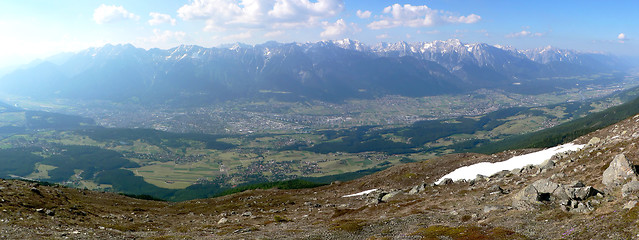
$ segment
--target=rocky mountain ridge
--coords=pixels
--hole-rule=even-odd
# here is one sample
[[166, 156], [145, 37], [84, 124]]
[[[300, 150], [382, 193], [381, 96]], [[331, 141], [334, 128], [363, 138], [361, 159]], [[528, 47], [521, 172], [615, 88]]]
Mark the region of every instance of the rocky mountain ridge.
[[369, 46], [353, 40], [323, 41], [312, 43], [285, 43], [269, 42], [253, 46], [236, 44], [222, 48], [208, 48], [192, 45], [183, 45], [166, 50], [158, 49], [146, 50], [129, 45], [107, 45], [82, 51], [75, 54], [64, 54], [43, 62], [14, 71], [0, 79], [0, 85], [5, 93], [34, 97], [122, 100], [133, 98], [151, 101], [169, 101], [181, 98], [194, 102], [205, 102], [243, 98], [278, 98], [291, 101], [303, 99], [318, 99], [326, 101], [339, 101], [352, 98], [369, 98], [387, 95], [422, 96], [458, 93], [484, 88], [493, 88], [526, 93], [548, 92], [564, 87], [573, 87], [580, 81], [560, 78], [556, 81], [544, 81], [539, 79], [573, 76], [586, 76], [590, 74], [619, 71], [624, 69], [616, 57], [600, 54], [593, 54], [549, 48], [522, 51], [481, 43], [467, 44], [455, 39], [444, 41], [405, 43], [385, 43]]

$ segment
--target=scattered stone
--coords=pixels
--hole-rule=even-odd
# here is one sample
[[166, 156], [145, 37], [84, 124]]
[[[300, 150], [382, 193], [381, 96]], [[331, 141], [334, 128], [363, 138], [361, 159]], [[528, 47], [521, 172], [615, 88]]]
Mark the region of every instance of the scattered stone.
[[490, 178], [500, 178], [508, 176], [510, 173], [511, 172], [507, 170], [503, 170], [501, 171], [496, 173], [490, 176]]
[[636, 177], [636, 174], [633, 167], [632, 163], [626, 158], [624, 154], [617, 154], [610, 164], [608, 168], [604, 171], [602, 181], [603, 184], [609, 187], [614, 187], [622, 184], [625, 180], [629, 178]]
[[578, 188], [585, 187], [585, 183], [584, 185], [581, 181], [575, 181], [571, 183], [570, 186], [570, 187], [574, 188]]
[[367, 197], [367, 201], [366, 199], [367, 204], [378, 204], [382, 202], [382, 198], [387, 194], [389, 193], [382, 191], [377, 190], [366, 195]]
[[635, 194], [639, 192], [639, 181], [635, 180], [632, 181], [623, 185], [622, 188], [622, 196], [625, 198], [632, 195], [637, 195]]
[[469, 186], [474, 186], [476, 184], [476, 180], [472, 179], [468, 181]]
[[590, 203], [586, 202], [587, 203], [579, 202], [578, 202], [574, 208], [574, 209], [569, 210], [572, 211], [579, 213], [584, 213], [589, 212], [593, 210], [592, 206], [590, 206]]
[[492, 185], [488, 190], [489, 193], [492, 194], [506, 194], [510, 192], [503, 189], [498, 185]]
[[577, 200], [581, 201], [586, 199], [591, 196], [595, 196], [597, 191], [593, 188], [590, 186], [586, 186], [588, 187], [573, 187], [565, 188], [564, 190], [567, 195], [570, 199]]
[[631, 201], [630, 201], [624, 205], [623, 209], [630, 209], [634, 208], [637, 204], [638, 202], [635, 200]]
[[399, 191], [393, 191], [391, 192], [386, 194], [381, 198], [381, 202], [387, 202], [393, 197], [399, 193], [401, 192]]
[[475, 179], [475, 183], [476, 182], [488, 181], [489, 179], [489, 178], [483, 175], [479, 174], [477, 174]]
[[49, 216], [54, 216], [55, 215], [55, 211], [53, 210], [47, 210], [46, 209], [45, 214]]
[[412, 188], [412, 189], [407, 193], [412, 195], [417, 194], [424, 191], [426, 186], [426, 184], [424, 183], [417, 185]]
[[224, 217], [220, 219], [217, 224], [223, 224], [228, 222], [228, 219], [225, 217]]
[[539, 165], [539, 168], [542, 170], [549, 170], [555, 167], [556, 164], [554, 160], [549, 159], [543, 162], [543, 163]]
[[597, 137], [592, 137], [594, 138], [591, 138], [589, 142], [587, 144], [588, 147], [593, 146], [597, 144], [601, 141], [601, 139]]
[[453, 180], [449, 178], [446, 178], [442, 180], [440, 184], [441, 185], [445, 185], [452, 184], [453, 182]]
[[561, 172], [560, 173], [556, 173], [552, 175], [551, 175], [550, 179], [564, 178], [566, 175], [565, 173]]
[[247, 217], [253, 216], [252, 215], [252, 214], [249, 210], [248, 212], [244, 212], [242, 215], [242, 216]]
[[483, 210], [484, 213], [489, 213], [489, 212], [501, 209], [500, 207], [496, 206], [485, 206]]

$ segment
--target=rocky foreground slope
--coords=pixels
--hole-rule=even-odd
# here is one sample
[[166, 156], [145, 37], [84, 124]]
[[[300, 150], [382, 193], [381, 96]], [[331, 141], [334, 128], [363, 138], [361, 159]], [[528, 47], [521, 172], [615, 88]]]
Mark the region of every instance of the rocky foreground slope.
[[[639, 239], [639, 208], [637, 204], [639, 189], [635, 165], [638, 161], [639, 114], [619, 123], [577, 139], [574, 143], [587, 145], [581, 150], [558, 155], [541, 165], [501, 172], [492, 176], [481, 176], [469, 181], [446, 181], [439, 185], [433, 184], [437, 179], [458, 167], [484, 161], [495, 162], [532, 151], [528, 150], [509, 151], [492, 155], [468, 154], [451, 155], [423, 162], [399, 166], [353, 181], [333, 184], [313, 189], [291, 190], [255, 190], [218, 198], [175, 203], [139, 200], [111, 193], [102, 193], [14, 180], [0, 181], [0, 239], [66, 238], [77, 239], [141, 238], [246, 239], [279, 239], [283, 238], [320, 239], [608, 239]], [[376, 190], [350, 197], [343, 197], [372, 189]]]

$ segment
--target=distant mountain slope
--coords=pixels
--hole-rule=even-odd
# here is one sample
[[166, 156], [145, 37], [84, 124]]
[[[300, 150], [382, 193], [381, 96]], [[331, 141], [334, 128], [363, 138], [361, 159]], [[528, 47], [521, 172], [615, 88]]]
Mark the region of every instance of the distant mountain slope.
[[145, 50], [129, 45], [107, 45], [82, 51], [76, 54], [55, 58], [55, 63], [45, 61], [37, 65], [20, 69], [0, 79], [0, 86], [5, 92], [36, 97], [54, 97], [120, 100], [135, 97], [143, 100], [162, 101], [181, 98], [200, 101], [223, 100], [238, 98], [273, 97], [290, 100], [305, 98], [332, 101], [339, 101], [349, 98], [368, 98], [391, 94], [407, 96], [421, 96], [456, 93], [482, 88], [497, 88], [523, 92], [536, 91], [551, 91], [558, 87], [574, 86], [575, 80], [551, 81], [539, 81], [538, 78], [580, 75], [619, 70], [618, 60], [610, 56], [598, 54], [585, 54], [567, 50], [546, 49], [517, 51], [484, 44], [465, 44], [457, 40], [439, 41], [424, 43], [407, 43], [379, 44], [371, 47], [349, 39], [338, 41], [324, 41], [313, 43], [282, 43], [270, 42], [253, 46], [237, 44], [224, 48], [208, 48], [184, 45], [167, 50], [155, 49]]

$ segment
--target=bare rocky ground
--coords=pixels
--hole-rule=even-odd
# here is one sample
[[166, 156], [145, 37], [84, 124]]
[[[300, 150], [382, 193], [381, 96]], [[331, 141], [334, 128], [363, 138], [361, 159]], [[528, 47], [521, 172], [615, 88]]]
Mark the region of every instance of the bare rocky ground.
[[[492, 155], [470, 154], [451, 155], [424, 162], [401, 165], [354, 181], [333, 184], [313, 189], [291, 190], [254, 190], [223, 197], [175, 203], [141, 200], [110, 193], [95, 192], [14, 180], [0, 180], [0, 239], [279, 239], [639, 239], [639, 210], [636, 206], [639, 194], [639, 184], [634, 164], [638, 164], [639, 115], [577, 139], [574, 143], [587, 144], [582, 150], [555, 156], [551, 162], [465, 181], [450, 182], [440, 185], [431, 184], [437, 179], [458, 167], [484, 161], [501, 161], [533, 150], [509, 151]], [[363, 196], [342, 197], [370, 189], [379, 189]]]

